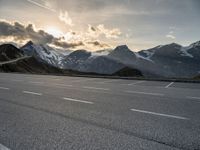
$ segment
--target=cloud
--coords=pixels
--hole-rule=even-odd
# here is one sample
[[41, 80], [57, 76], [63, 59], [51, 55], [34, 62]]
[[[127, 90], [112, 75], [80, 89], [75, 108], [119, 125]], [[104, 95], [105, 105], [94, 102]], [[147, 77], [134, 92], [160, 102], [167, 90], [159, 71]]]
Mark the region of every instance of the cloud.
[[51, 3], [45, 0], [39, 0], [39, 2], [35, 0], [27, 0], [28, 2], [37, 6], [45, 9], [55, 13], [58, 14], [58, 17], [60, 21], [65, 23], [66, 25], [73, 26], [72, 20], [70, 16], [69, 15], [68, 11], [57, 11], [51, 7]]
[[[56, 10], [53, 9], [47, 5], [46, 4], [48, 3], [45, 3], [43, 4], [36, 1], [31, 0], [27, 0], [28, 2], [42, 8], [46, 9], [55, 13], [56, 13]], [[45, 2], [44, 0], [43, 2]]]
[[169, 38], [174, 40], [175, 38], [176, 40], [176, 36], [174, 35], [174, 31], [170, 31], [166, 36], [166, 38]]
[[68, 12], [66, 11], [62, 12], [64, 11], [60, 11], [59, 16], [60, 21], [64, 22], [66, 25], [73, 26], [72, 19], [70, 17]]
[[110, 48], [110, 46], [108, 44], [102, 43], [98, 41], [89, 41], [91, 42], [87, 42], [87, 44], [90, 44], [96, 47], [101, 48]]
[[103, 35], [107, 38], [110, 39], [114, 38], [118, 38], [122, 33], [120, 30], [120, 29], [117, 28], [109, 29], [106, 28], [105, 25], [101, 24], [95, 27], [90, 25], [88, 25], [88, 34], [93, 37], [97, 37], [96, 38], [102, 35]]
[[29, 24], [26, 26], [18, 22], [10, 23], [12, 22], [5, 21], [1, 21], [0, 19], [0, 39], [8, 39], [13, 40], [17, 42], [22, 42], [30, 40], [38, 44], [52, 44], [59, 47], [66, 48], [74, 48], [79, 46], [83, 46], [85, 44], [82, 42], [68, 42], [62, 40], [64, 39], [60, 38], [57, 38], [52, 35], [48, 33], [43, 30], [36, 30], [33, 24]]
[[56, 40], [52, 42], [54, 43], [53, 44], [56, 46], [64, 48], [75, 48], [80, 46], [84, 46], [84, 43], [82, 41], [76, 42], [71, 42], [67, 43], [69, 42], [66, 42], [62, 41], [64, 42]]
[[[30, 40], [37, 44], [46, 44], [53, 45], [53, 46], [65, 49], [72, 49], [85, 48], [89, 48], [89, 50], [97, 50], [101, 49], [110, 48], [108, 44], [100, 42], [99, 40], [94, 40], [88, 37], [84, 37], [86, 36], [85, 32], [83, 35], [79, 35], [79, 34], [73, 31], [66, 33], [67, 39], [65, 36], [61, 37], [55, 37], [52, 35], [43, 30], [37, 30], [33, 24], [23, 25], [22, 23], [18, 22], [9, 22], [5, 20], [0, 20], [0, 42], [13, 42], [13, 41], [20, 44], [23, 44]], [[96, 32], [96, 29], [93, 31]]]

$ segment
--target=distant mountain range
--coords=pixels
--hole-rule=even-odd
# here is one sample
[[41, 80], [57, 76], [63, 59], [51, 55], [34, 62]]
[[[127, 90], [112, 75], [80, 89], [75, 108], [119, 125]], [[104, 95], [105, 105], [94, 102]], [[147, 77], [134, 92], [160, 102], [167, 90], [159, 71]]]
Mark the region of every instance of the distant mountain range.
[[[0, 63], [21, 57], [26, 56], [30, 56], [30, 58], [26, 58], [26, 60], [22, 60], [14, 64], [7, 64], [7, 68], [5, 65], [0, 65], [0, 71], [8, 71], [9, 65], [15, 65], [16, 68], [20, 67], [22, 69], [18, 70], [10, 69], [10, 71], [18, 71], [22, 70], [23, 66], [27, 69], [24, 70], [32, 70], [27, 72], [39, 73], [43, 72], [48, 73], [48, 72], [69, 73], [70, 71], [74, 73], [89, 74], [113, 75], [126, 76], [141, 76], [150, 77], [157, 78], [155, 77], [174, 78], [192, 78], [200, 74], [200, 41], [192, 44], [187, 47], [184, 47], [178, 44], [174, 43], [169, 44], [155, 47], [150, 49], [144, 50], [138, 52], [134, 52], [125, 45], [119, 46], [112, 50], [104, 50], [93, 52], [91, 52], [84, 50], [69, 51], [63, 52], [46, 45], [37, 45], [30, 41], [21, 48], [17, 48], [10, 44], [5, 44], [0, 46]], [[42, 67], [38, 69], [41, 71], [37, 71], [36, 67]], [[28, 69], [25, 67], [30, 67]], [[31, 68], [34, 70], [29, 69]]]

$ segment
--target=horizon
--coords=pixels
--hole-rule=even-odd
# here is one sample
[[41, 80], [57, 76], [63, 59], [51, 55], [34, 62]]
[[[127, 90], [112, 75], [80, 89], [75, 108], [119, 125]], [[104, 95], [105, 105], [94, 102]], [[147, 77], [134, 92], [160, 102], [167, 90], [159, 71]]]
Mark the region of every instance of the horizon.
[[171, 43], [177, 43], [184, 46], [187, 46], [199, 40], [200, 31], [197, 29], [200, 25], [200, 20], [195, 18], [198, 18], [200, 2], [197, 0], [186, 1], [170, 0], [166, 1], [162, 0], [144, 0], [140, 1], [136, 0], [131, 1], [127, 0], [122, 1], [118, 0], [112, 0], [108, 2], [104, 0], [90, 0], [78, 2], [77, 0], [73, 1], [53, 0], [16, 0], [15, 2], [8, 0], [0, 0], [0, 42], [15, 42], [22, 45], [31, 39], [34, 43], [45, 44], [63, 49], [85, 49], [91, 51], [114, 48], [120, 45], [127, 45], [132, 51], [139, 51], [155, 47], [159, 45], [165, 45]]

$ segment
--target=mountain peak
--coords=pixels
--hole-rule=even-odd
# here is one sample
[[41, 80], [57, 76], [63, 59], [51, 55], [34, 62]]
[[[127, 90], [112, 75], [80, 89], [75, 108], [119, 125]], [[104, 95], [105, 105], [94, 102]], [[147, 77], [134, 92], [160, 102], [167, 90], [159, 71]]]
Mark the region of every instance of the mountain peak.
[[28, 47], [34, 44], [32, 41], [28, 41], [25, 45], [20, 48], [22, 49]]
[[195, 47], [200, 46], [200, 41], [198, 41], [196, 42], [191, 44], [190, 46]]
[[166, 46], [181, 46], [181, 45], [176, 43], [172, 43], [168, 45]]
[[32, 45], [35, 44], [31, 41], [28, 41], [27, 44], [28, 45]]
[[118, 46], [114, 49], [117, 50], [126, 50], [130, 51], [130, 50], [127, 45], [122, 45]]

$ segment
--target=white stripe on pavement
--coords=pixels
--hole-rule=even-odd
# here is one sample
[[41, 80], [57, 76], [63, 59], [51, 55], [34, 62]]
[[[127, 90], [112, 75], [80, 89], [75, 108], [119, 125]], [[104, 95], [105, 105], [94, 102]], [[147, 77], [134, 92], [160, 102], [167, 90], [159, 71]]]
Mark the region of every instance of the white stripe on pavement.
[[130, 85], [136, 85], [137, 84], [147, 82], [145, 81], [140, 81], [136, 82], [128, 84], [128, 85], [132, 86]]
[[168, 88], [174, 84], [174, 82], [172, 82], [166, 86], [164, 87], [167, 88]]
[[0, 145], [0, 150], [10, 150], [10, 149], [1, 144]]
[[12, 81], [17, 82], [22, 82], [24, 80], [12, 79]]
[[68, 87], [72, 87], [74, 85], [62, 84], [55, 84], [53, 85], [59, 86]]
[[80, 79], [72, 81], [74, 83], [81, 82], [90, 81], [97, 80], [95, 78], [91, 79], [92, 78], [88, 79]]
[[77, 102], [89, 104], [94, 104], [94, 103], [89, 101], [81, 100], [70, 98], [63, 97], [65, 98], [62, 99], [69, 101]]
[[200, 97], [194, 97], [188, 96], [187, 98], [200, 101]]
[[143, 113], [148, 114], [160, 116], [171, 118], [179, 119], [184, 120], [189, 120], [189, 118], [178, 116], [165, 114], [153, 112], [142, 110], [135, 109], [131, 109], [131, 111]]
[[28, 91], [23, 91], [23, 93], [28, 94], [36, 95], [41, 96], [42, 94], [43, 93], [39, 93]]
[[101, 90], [105, 90], [106, 91], [111, 90], [107, 88], [103, 88], [93, 87], [85, 86], [82, 88], [88, 89]]
[[31, 81], [28, 83], [37, 84], [44, 84], [44, 82], [41, 82]]
[[9, 90], [9, 88], [5, 87], [0, 87], [1, 90]]
[[147, 95], [160, 96], [164, 96], [164, 94], [160, 93], [150, 93], [137, 91], [124, 91], [128, 93], [141, 94]]

